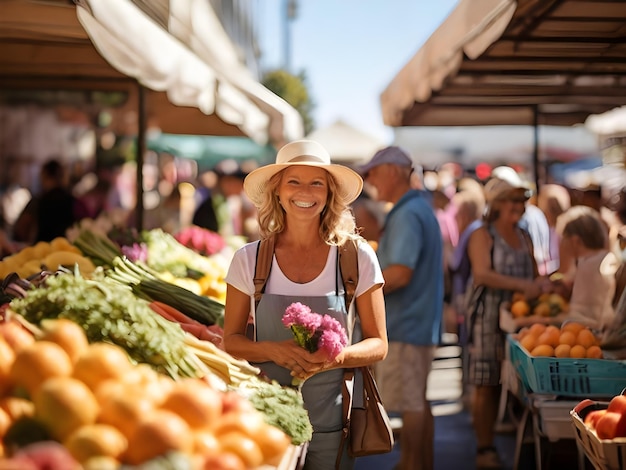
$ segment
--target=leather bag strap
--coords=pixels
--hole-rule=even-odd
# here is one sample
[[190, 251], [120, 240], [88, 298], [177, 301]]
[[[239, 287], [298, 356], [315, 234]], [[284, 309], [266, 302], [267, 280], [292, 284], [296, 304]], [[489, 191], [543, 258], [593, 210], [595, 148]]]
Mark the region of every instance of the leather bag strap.
[[354, 388], [354, 369], [345, 369], [344, 374], [342, 388], [342, 395], [343, 397], [342, 404], [344, 420], [340, 445], [339, 448], [335, 468], [339, 470], [345, 444], [349, 436], [351, 412], [353, 400]]

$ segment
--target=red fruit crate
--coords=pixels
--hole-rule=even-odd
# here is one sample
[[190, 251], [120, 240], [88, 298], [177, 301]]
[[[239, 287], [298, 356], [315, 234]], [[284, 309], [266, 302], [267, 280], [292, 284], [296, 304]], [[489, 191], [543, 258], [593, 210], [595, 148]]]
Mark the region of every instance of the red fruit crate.
[[626, 361], [603, 359], [583, 359], [531, 356], [511, 334], [507, 338], [511, 362], [527, 390], [534, 393], [555, 395], [567, 397], [589, 397], [600, 398], [618, 396], [626, 386]]
[[587, 458], [593, 465], [596, 470], [619, 470], [626, 469], [626, 438], [618, 438], [610, 440], [600, 440], [595, 433], [584, 424], [584, 418], [590, 411], [601, 409], [606, 409], [609, 403], [595, 402], [582, 409], [578, 414], [574, 409], [569, 412], [575, 428], [575, 437], [577, 442], [583, 449]]

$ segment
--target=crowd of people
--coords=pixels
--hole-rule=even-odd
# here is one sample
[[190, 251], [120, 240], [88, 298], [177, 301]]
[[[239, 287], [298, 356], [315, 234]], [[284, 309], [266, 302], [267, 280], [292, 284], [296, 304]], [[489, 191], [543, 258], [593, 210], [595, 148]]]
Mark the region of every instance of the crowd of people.
[[[494, 441], [506, 337], [499, 327], [499, 308], [517, 292], [532, 300], [545, 293], [558, 292], [569, 301], [569, 317], [609, 336], [625, 320], [626, 188], [606, 202], [599, 187], [576, 191], [552, 182], [536, 187], [525, 175], [508, 166], [495, 167], [484, 181], [469, 174], [441, 177], [435, 187], [408, 152], [393, 145], [380, 150], [364, 165], [352, 168], [332, 163], [332, 156], [316, 141], [295, 141], [279, 149], [275, 163], [246, 172], [235, 160], [225, 160], [211, 172], [201, 175], [182, 192], [175, 167], [169, 165], [163, 179], [151, 181], [152, 188], [166, 189], [157, 203], [147, 208], [145, 228], [163, 228], [173, 232], [191, 224], [228, 236], [241, 236], [247, 243], [234, 254], [228, 274], [223, 344], [231, 354], [259, 364], [267, 375], [288, 386], [294, 377], [304, 381], [301, 389], [315, 433], [308, 447], [305, 468], [333, 468], [342, 441], [341, 388], [343, 368], [372, 365], [386, 409], [402, 418], [400, 469], [433, 469], [434, 422], [427, 396], [427, 384], [435, 350], [446, 332], [456, 334], [464, 352], [464, 379], [472, 395], [469, 402], [477, 444], [476, 468], [501, 468]], [[4, 256], [23, 246], [63, 235], [68, 227], [80, 220], [122, 206], [122, 198], [113, 193], [122, 166], [100, 168], [95, 183], [82, 192], [68, 187], [61, 163], [53, 159], [41, 167], [39, 190], [0, 234], [0, 255]], [[295, 302], [302, 302], [318, 312], [329, 314], [349, 330], [348, 312], [359, 312], [353, 342], [331, 360], [320, 352], [309, 352], [297, 346], [277, 315]], [[340, 248], [349, 240], [358, 246], [358, 282], [353, 305], [345, 304], [338, 261]], [[273, 239], [273, 258], [264, 292], [256, 299], [255, 271], [258, 242], [263, 239]], [[352, 468], [355, 462], [345, 451], [341, 454], [341, 468]]]

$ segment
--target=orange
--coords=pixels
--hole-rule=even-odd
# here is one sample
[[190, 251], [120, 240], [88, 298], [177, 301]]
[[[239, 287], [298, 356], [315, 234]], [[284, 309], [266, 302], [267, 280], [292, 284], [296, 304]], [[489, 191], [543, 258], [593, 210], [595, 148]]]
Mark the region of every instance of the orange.
[[78, 324], [68, 319], [58, 318], [60, 319], [46, 319], [41, 322], [41, 326], [43, 333], [40, 339], [53, 342], [57, 344], [63, 348], [71, 359], [72, 363], [75, 363], [78, 357], [87, 347], [89, 343], [84, 329]]
[[73, 376], [82, 381], [94, 392], [103, 381], [111, 379], [119, 379], [130, 370], [132, 365], [125, 350], [119, 346], [108, 343], [100, 342], [90, 344], [78, 357], [74, 366]]
[[110, 425], [115, 427], [124, 435], [128, 438], [132, 435], [136, 428], [138, 423], [142, 417], [149, 414], [153, 411], [154, 407], [151, 399], [134, 391], [122, 390], [117, 392], [113, 392], [102, 404], [97, 422]]
[[563, 331], [560, 333], [559, 342], [561, 344], [566, 344], [570, 346], [574, 346], [577, 342], [577, 335], [571, 331]]
[[535, 307], [533, 310], [533, 314], [536, 315], [544, 317], [549, 317], [551, 314], [551, 309], [550, 305], [546, 302], [539, 302]]
[[517, 340], [520, 341], [527, 335], [529, 334], [529, 330], [528, 327], [524, 327], [520, 329], [517, 334]]
[[54, 438], [62, 442], [75, 430], [84, 425], [94, 423], [99, 413], [99, 405], [94, 395], [84, 383], [72, 377], [54, 377], [45, 381], [35, 395], [34, 400], [36, 412], [35, 416], [47, 427]]
[[597, 340], [595, 336], [592, 331], [587, 328], [580, 330], [577, 336], [577, 344], [578, 344], [586, 348], [597, 344]]
[[256, 436], [255, 441], [260, 448], [264, 458], [264, 463], [273, 466], [279, 467], [280, 462], [284, 454], [291, 443], [291, 439], [280, 429], [272, 425], [266, 424], [263, 430]]
[[213, 432], [209, 430], [204, 429], [195, 431], [193, 436], [194, 442], [193, 452], [202, 456], [215, 455], [219, 453], [221, 449], [220, 448], [219, 442]]
[[180, 451], [184, 453], [190, 453], [194, 445], [193, 435], [188, 425], [181, 417], [170, 411], [156, 409], [149, 414], [142, 416], [128, 443], [128, 448], [122, 460], [133, 465], [138, 465], [151, 459], [171, 451]]
[[558, 312], [562, 312], [566, 310], [567, 306], [567, 302], [566, 301], [561, 295], [556, 293], [552, 293], [549, 297], [549, 301], [550, 305], [554, 305]]
[[553, 357], [554, 355], [554, 349], [552, 346], [545, 344], [540, 344], [533, 349], [530, 354], [533, 356], [540, 356]]
[[9, 373], [12, 365], [15, 358], [15, 354], [13, 350], [9, 344], [0, 335], [0, 397], [4, 395], [11, 387], [11, 383], [9, 380]]
[[516, 300], [511, 306], [511, 312], [514, 317], [522, 317], [528, 315], [530, 311], [530, 307], [528, 303], [524, 300]]
[[546, 327], [546, 325], [541, 323], [534, 323], [529, 327], [529, 331], [538, 337], [539, 335], [545, 331]]
[[258, 468], [263, 462], [263, 454], [258, 444], [254, 439], [239, 431], [230, 431], [226, 433], [218, 436], [220, 447], [224, 452], [231, 452], [237, 455], [243, 461], [247, 468]]
[[581, 330], [586, 328], [586, 326], [580, 323], [573, 321], [568, 321], [564, 323], [563, 323], [561, 327], [562, 332], [563, 331], [570, 331], [576, 334], [578, 334]]
[[560, 344], [555, 348], [554, 353], [555, 357], [560, 358], [567, 358], [571, 357], [570, 355], [572, 346], [568, 344]]
[[24, 347], [33, 343], [35, 339], [32, 333], [27, 330], [16, 320], [12, 320], [8, 321], [0, 322], [0, 335], [9, 345], [12, 349], [16, 352]]
[[537, 337], [530, 333], [520, 340], [520, 345], [525, 348], [528, 352], [532, 351], [538, 343], [537, 341]]
[[7, 412], [0, 408], [0, 440], [1, 442], [2, 438], [6, 433], [13, 421]]
[[126, 450], [128, 443], [126, 437], [118, 430], [112, 426], [104, 424], [91, 424], [82, 426], [77, 429], [65, 440], [64, 445], [75, 459], [82, 464], [91, 458], [103, 456], [112, 457], [116, 459]]
[[602, 359], [603, 355], [602, 351], [600, 347], [596, 345], [593, 345], [588, 348], [587, 347], [586, 356], [587, 358], [598, 359]]
[[512, 296], [511, 302], [514, 303], [517, 301], [522, 300], [522, 301], [526, 300], [525, 297], [524, 293], [517, 291], [513, 293]]
[[167, 395], [161, 407], [163, 409], [169, 410], [177, 414], [183, 418], [192, 429], [207, 428], [213, 427], [220, 418], [222, 411], [221, 396], [207, 384], [197, 379], [182, 379], [174, 384], [172, 389]]
[[32, 401], [24, 398], [12, 396], [8, 396], [0, 400], [0, 410], [4, 411], [9, 417], [13, 421], [25, 416], [32, 417], [35, 412], [35, 407]]
[[572, 347], [571, 348], [570, 353], [570, 357], [573, 358], [585, 358], [586, 356], [586, 348], [583, 346], [578, 344]]
[[52, 377], [69, 376], [72, 370], [72, 365], [69, 357], [63, 348], [54, 343], [46, 341], [36, 341], [20, 349], [17, 353], [9, 373], [9, 378], [15, 386], [24, 388], [31, 397], [35, 394], [37, 390], [45, 380]]
[[540, 334], [537, 340], [538, 344], [543, 344], [548, 345], [554, 348], [559, 345], [560, 333], [559, 329], [553, 325], [548, 325], [542, 334]]

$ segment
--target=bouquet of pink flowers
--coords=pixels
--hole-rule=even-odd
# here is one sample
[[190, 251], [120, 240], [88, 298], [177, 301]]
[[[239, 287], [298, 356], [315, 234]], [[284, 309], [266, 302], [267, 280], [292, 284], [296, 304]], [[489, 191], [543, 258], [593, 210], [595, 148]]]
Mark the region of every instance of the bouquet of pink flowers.
[[327, 314], [322, 315], [311, 311], [309, 307], [298, 302], [292, 304], [286, 309], [282, 319], [283, 324], [292, 330], [297, 343], [308, 351], [313, 353], [319, 350], [325, 351], [331, 360], [335, 358], [348, 343], [347, 335], [343, 327], [339, 321]]

